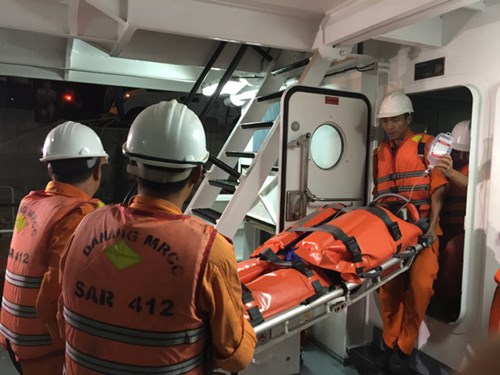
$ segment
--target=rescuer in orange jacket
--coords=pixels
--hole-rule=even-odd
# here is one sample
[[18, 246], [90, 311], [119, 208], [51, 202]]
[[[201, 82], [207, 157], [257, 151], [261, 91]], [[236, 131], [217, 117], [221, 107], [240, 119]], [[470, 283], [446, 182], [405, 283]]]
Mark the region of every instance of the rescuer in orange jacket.
[[87, 216], [75, 232], [62, 259], [62, 295], [59, 316], [64, 318], [63, 324], [66, 337], [66, 370], [68, 375], [106, 373], [122, 374], [145, 373], [208, 374], [214, 367], [236, 372], [246, 367], [252, 358], [256, 341], [255, 333], [243, 314], [242, 292], [237, 272], [236, 258], [231, 242], [217, 232], [215, 228], [195, 218], [182, 214], [182, 207], [204, 174], [203, 164], [208, 160], [203, 127], [197, 116], [184, 105], [173, 100], [152, 105], [139, 114], [131, 127], [122, 151], [129, 160], [127, 171], [137, 177], [138, 193], [128, 204], [107, 206]]
[[383, 342], [379, 344], [380, 357], [385, 363], [388, 359], [391, 371], [397, 373], [406, 373], [416, 337], [430, 300], [433, 294], [433, 283], [438, 271], [438, 246], [437, 235], [441, 234], [439, 223], [439, 216], [443, 201], [447, 181], [436, 167], [428, 174], [424, 173], [428, 166], [426, 155], [433, 137], [426, 134], [415, 134], [410, 130], [413, 108], [410, 98], [400, 91], [395, 91], [385, 97], [377, 116], [380, 120], [388, 139], [381, 142], [379, 146], [374, 152], [373, 166], [375, 187], [373, 193], [376, 199], [384, 203], [401, 200], [393, 194], [403, 195], [417, 206], [421, 217], [429, 218], [430, 226], [427, 234], [435, 240], [429, 248], [424, 249], [415, 257], [410, 270], [385, 284], [380, 290], [380, 299], [383, 328]]
[[60, 336], [56, 320], [57, 306], [60, 290], [58, 284], [60, 255], [68, 239], [85, 214], [96, 209], [101, 201], [91, 198], [99, 187], [101, 176], [101, 165], [105, 163], [108, 157], [97, 134], [85, 125], [68, 121], [52, 129], [47, 136], [43, 148], [43, 155], [40, 160], [46, 162], [51, 180], [43, 191], [33, 191], [21, 200], [9, 252], [0, 320], [0, 341], [3, 346], [17, 357], [24, 375], [34, 374], [38, 375], [62, 373], [64, 360], [64, 342]]
[[469, 169], [470, 129], [470, 120], [465, 120], [456, 124], [452, 130], [453, 142], [453, 149], [451, 155], [446, 155], [441, 158], [436, 165], [448, 179], [449, 183], [446, 189], [446, 194], [441, 213], [440, 224], [444, 233], [440, 239], [439, 262], [439, 270], [436, 282], [436, 297], [443, 311], [449, 320], [454, 321], [458, 319], [460, 311], [461, 288], [463, 265], [464, 235], [464, 220], [466, 209], [466, 203]]

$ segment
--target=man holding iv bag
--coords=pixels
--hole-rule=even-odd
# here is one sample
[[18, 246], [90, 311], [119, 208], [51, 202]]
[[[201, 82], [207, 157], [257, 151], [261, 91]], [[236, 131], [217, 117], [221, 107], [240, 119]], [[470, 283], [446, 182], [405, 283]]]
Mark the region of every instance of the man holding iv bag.
[[383, 100], [377, 117], [387, 136], [373, 153], [374, 198], [383, 204], [405, 204], [409, 201], [416, 206], [421, 217], [429, 219], [429, 229], [426, 234], [434, 239], [431, 246], [420, 251], [415, 258], [409, 271], [398, 276], [380, 288], [380, 299], [383, 328], [382, 340], [377, 344], [378, 357], [382, 366], [388, 364], [391, 371], [395, 373], [406, 373], [410, 362], [410, 358], [418, 332], [433, 293], [433, 284], [438, 271], [438, 254], [439, 244], [437, 239], [441, 232], [439, 217], [443, 202], [447, 180], [438, 168], [434, 168], [433, 159], [447, 153], [447, 137], [439, 137], [438, 141], [434, 142], [435, 138], [425, 133], [415, 133], [409, 128], [412, 121], [413, 106], [410, 98], [401, 91], [395, 91], [388, 94]]

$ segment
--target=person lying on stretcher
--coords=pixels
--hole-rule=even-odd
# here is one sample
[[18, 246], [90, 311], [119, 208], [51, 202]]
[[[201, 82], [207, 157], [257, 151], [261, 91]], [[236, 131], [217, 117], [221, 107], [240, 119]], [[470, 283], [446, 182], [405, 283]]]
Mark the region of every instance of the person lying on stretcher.
[[[285, 230], [268, 240], [251, 254], [251, 259], [238, 263], [238, 271], [243, 287], [243, 299], [248, 311], [248, 318], [254, 325], [265, 319], [302, 303], [307, 303], [344, 282], [361, 282], [362, 273], [378, 266], [399, 252], [418, 244], [428, 227], [428, 222], [420, 220], [417, 209], [412, 205], [405, 202], [406, 210], [392, 204], [375, 204], [365, 207], [349, 208], [339, 205], [328, 205], [320, 208]], [[405, 211], [409, 219], [403, 219]]]

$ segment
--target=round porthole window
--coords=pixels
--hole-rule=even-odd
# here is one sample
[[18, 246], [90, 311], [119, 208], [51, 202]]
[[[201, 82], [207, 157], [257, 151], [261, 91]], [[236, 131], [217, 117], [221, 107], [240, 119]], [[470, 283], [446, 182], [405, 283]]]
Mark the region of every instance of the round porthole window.
[[310, 146], [310, 152], [312, 160], [319, 168], [327, 170], [333, 168], [340, 160], [342, 156], [344, 143], [341, 131], [334, 125], [325, 123], [316, 128], [312, 136]]

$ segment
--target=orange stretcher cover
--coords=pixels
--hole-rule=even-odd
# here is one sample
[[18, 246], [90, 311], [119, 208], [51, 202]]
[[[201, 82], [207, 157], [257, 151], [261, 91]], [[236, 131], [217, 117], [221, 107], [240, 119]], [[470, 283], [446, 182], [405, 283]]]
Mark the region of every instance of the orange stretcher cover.
[[[244, 288], [244, 302], [247, 308], [249, 320], [258, 322], [323, 294], [335, 284], [342, 281], [339, 276], [345, 281], [360, 282], [360, 274], [381, 264], [400, 251], [417, 244], [423, 232], [421, 228], [394, 215], [388, 209], [377, 207], [366, 207], [347, 210], [337, 206], [324, 206], [286, 230], [271, 238], [253, 252], [250, 259], [239, 263], [238, 271]], [[261, 315], [257, 320], [256, 309]]]
[[301, 237], [303, 233], [292, 231], [293, 228], [302, 227], [313, 227], [322, 223], [330, 220], [336, 216], [345, 206], [338, 204], [332, 204], [323, 206], [301, 219], [296, 223], [263, 243], [263, 244], [254, 250], [249, 258], [258, 257], [262, 250], [269, 248], [275, 253], [277, 253], [281, 250], [283, 250], [287, 247], [294, 246], [294, 242]]
[[[331, 282], [320, 270], [312, 271], [310, 277], [293, 268], [282, 268], [267, 273], [246, 284], [246, 287], [251, 293], [253, 300], [246, 303], [247, 312], [254, 306], [258, 307], [261, 315], [265, 319], [305, 302], [314, 297], [324, 294], [331, 285]], [[247, 319], [249, 319], [248, 312]]]
[[[303, 239], [296, 247], [295, 254], [311, 265], [339, 272], [343, 280], [349, 282], [361, 282], [358, 274], [374, 268], [390, 258], [398, 252], [418, 243], [419, 237], [423, 234], [421, 229], [416, 225], [399, 218], [384, 208], [378, 208], [394, 223], [398, 226], [400, 235], [397, 239], [392, 236], [386, 224], [370, 210], [362, 208], [352, 210], [341, 215], [322, 226], [321, 231], [314, 231]], [[338, 227], [348, 236], [355, 239], [360, 252], [360, 261], [356, 262], [344, 243], [329, 232], [331, 226]]]

